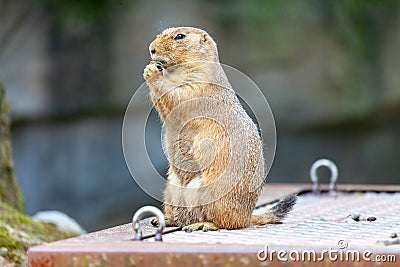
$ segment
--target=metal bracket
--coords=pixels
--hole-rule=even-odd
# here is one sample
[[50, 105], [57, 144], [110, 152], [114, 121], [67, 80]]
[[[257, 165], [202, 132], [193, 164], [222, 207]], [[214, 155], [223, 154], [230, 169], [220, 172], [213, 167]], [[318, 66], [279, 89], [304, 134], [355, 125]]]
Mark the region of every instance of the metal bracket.
[[332, 161], [328, 159], [319, 159], [313, 163], [310, 169], [310, 176], [312, 183], [313, 183], [312, 188], [313, 193], [319, 193], [320, 191], [320, 184], [316, 173], [318, 168], [322, 167], [322, 166], [326, 167], [330, 170], [331, 174], [329, 186], [329, 194], [335, 196], [336, 196], [337, 192], [336, 193], [337, 186], [336, 186], [338, 175], [338, 169], [335, 163]]
[[143, 240], [143, 233], [141, 229], [140, 230], [140, 225], [139, 221], [147, 217], [154, 215], [157, 217], [159, 225], [158, 229], [156, 230], [155, 237], [155, 241], [162, 241], [162, 234], [164, 229], [166, 225], [165, 223], [165, 219], [163, 213], [157, 208], [153, 206], [145, 206], [136, 211], [132, 218], [132, 223], [134, 234], [134, 240]]

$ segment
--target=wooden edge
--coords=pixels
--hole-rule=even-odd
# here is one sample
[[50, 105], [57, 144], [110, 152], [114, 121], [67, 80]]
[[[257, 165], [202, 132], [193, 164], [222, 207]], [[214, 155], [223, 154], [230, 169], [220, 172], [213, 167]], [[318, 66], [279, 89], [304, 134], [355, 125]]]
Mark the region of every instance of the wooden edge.
[[282, 198], [291, 194], [296, 194], [301, 192], [305, 190], [309, 190], [310, 186], [306, 184], [293, 184], [273, 183], [269, 183], [271, 184], [267, 184], [263, 185], [261, 194], [256, 204], [256, 207], [258, 207], [278, 201]]
[[368, 192], [366, 191], [373, 192], [387, 192], [389, 193], [400, 192], [400, 185], [393, 184], [391, 185], [380, 185], [368, 184], [364, 185], [356, 184], [338, 184], [338, 191], [343, 191], [350, 192], [354, 191], [361, 192]]
[[[273, 203], [278, 201], [282, 198], [291, 194], [299, 194], [309, 192], [311, 192], [312, 184], [291, 184], [272, 183], [264, 185], [260, 196], [257, 202], [256, 207], [258, 207]], [[337, 184], [337, 192], [386, 192], [391, 193], [400, 192], [400, 185], [379, 185], [369, 184], [365, 185], [355, 184]], [[323, 191], [328, 191], [328, 185], [323, 184], [319, 187]]]
[[[293, 250], [293, 246], [267, 245], [263, 246], [230, 244], [190, 244], [151, 242], [130, 241], [126, 242], [94, 243], [89, 246], [82, 244], [55, 246], [47, 245], [31, 248], [28, 253], [28, 266], [32, 267], [53, 266], [61, 267], [74, 266], [211, 266], [279, 266], [283, 263], [288, 266], [298, 266], [304, 264], [310, 266], [347, 266], [353, 262], [337, 257], [333, 260], [325, 251], [330, 249], [321, 245], [310, 248], [302, 246], [296, 247], [296, 251], [300, 254], [311, 249], [317, 254], [314, 260], [308, 258], [290, 261], [283, 261], [277, 257], [277, 253], [285, 252], [285, 258], [289, 258], [289, 253]], [[381, 249], [374, 248], [371, 252], [376, 255], [395, 256], [395, 259], [400, 257], [399, 249]], [[352, 263], [366, 266], [377, 264], [362, 257]], [[397, 266], [395, 262], [385, 262], [385, 266]], [[359, 248], [360, 253], [364, 253], [368, 248]]]
[[[212, 265], [245, 266], [281, 266], [282, 261], [276, 260], [262, 261], [257, 256], [259, 252], [266, 248], [254, 245], [224, 244], [190, 244], [137, 241], [133, 241], [133, 226], [129, 223], [78, 237], [33, 247], [28, 250], [28, 266], [32, 267], [53, 266], [89, 266], [93, 265], [100, 266], [207, 266]], [[263, 190], [257, 205], [265, 205], [276, 201], [289, 194], [309, 192], [312, 186], [308, 184], [268, 184], [263, 186]], [[349, 192], [359, 191], [388, 192], [400, 192], [400, 185], [338, 185], [338, 191]], [[379, 248], [373, 247], [371, 251], [388, 257], [393, 255], [400, 259], [400, 252], [397, 246], [390, 247], [383, 246]], [[326, 257], [323, 261], [306, 261], [307, 266], [327, 266], [333, 264], [337, 266], [347, 266], [350, 262], [343, 260], [332, 261]], [[142, 222], [144, 229], [144, 234], [149, 237], [154, 234], [156, 228], [150, 225], [148, 220]], [[274, 245], [270, 247], [266, 244], [270, 250], [287, 252], [293, 250], [293, 246], [284, 246]], [[329, 248], [320, 246], [310, 248], [300, 245], [295, 247], [299, 251], [311, 249], [318, 253]], [[376, 263], [361, 259], [357, 264], [364, 266], [375, 265]], [[283, 262], [289, 266], [299, 266], [303, 261]], [[384, 266], [398, 266], [397, 262], [386, 262]], [[166, 228], [165, 233], [179, 230], [179, 228]], [[364, 250], [369, 248], [359, 247]]]

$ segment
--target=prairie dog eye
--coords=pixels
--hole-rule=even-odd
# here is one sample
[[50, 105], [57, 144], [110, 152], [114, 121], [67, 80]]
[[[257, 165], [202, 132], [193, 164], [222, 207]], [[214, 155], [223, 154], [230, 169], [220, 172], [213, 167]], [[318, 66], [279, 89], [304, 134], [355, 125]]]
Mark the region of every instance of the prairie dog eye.
[[178, 40], [183, 39], [187, 36], [183, 34], [177, 34], [174, 38], [174, 40]]

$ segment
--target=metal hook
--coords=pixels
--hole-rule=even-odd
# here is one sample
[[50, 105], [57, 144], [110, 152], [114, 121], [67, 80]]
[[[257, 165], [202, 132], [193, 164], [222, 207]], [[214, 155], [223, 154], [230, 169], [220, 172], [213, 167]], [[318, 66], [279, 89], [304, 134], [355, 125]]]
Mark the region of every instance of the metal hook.
[[335, 196], [336, 194], [336, 184], [338, 176], [338, 169], [335, 163], [332, 161], [328, 159], [320, 159], [316, 161], [315, 161], [311, 167], [310, 170], [310, 176], [312, 183], [313, 183], [312, 188], [313, 193], [316, 193], [320, 191], [319, 189], [320, 185], [316, 172], [318, 168], [322, 166], [326, 167], [330, 170], [331, 174], [329, 186], [329, 192], [330, 194]]
[[136, 211], [132, 218], [132, 223], [134, 234], [134, 240], [142, 240], [143, 238], [143, 233], [140, 227], [139, 221], [149, 216], [154, 215], [156, 216], [158, 220], [159, 226], [155, 234], [155, 241], [162, 241], [162, 234], [165, 227], [165, 221], [163, 213], [157, 208], [152, 206], [145, 206]]

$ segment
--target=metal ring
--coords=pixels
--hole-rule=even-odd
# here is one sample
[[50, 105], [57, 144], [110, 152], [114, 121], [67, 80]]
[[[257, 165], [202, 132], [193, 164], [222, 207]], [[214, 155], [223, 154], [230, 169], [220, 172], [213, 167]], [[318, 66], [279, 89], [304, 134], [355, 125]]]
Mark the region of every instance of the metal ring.
[[310, 177], [313, 184], [312, 190], [314, 193], [319, 192], [319, 183], [318, 178], [316, 173], [317, 169], [323, 166], [328, 168], [330, 170], [331, 174], [329, 188], [329, 192], [332, 194], [336, 194], [336, 184], [338, 176], [338, 169], [335, 163], [332, 161], [328, 159], [320, 159], [316, 161], [315, 161], [311, 167], [310, 170]]
[[159, 226], [156, 232], [155, 237], [155, 241], [162, 241], [162, 234], [165, 227], [165, 221], [163, 213], [157, 208], [153, 206], [145, 206], [136, 211], [132, 218], [132, 223], [134, 234], [134, 240], [142, 240], [143, 238], [143, 233], [141, 229], [140, 230], [140, 225], [139, 221], [143, 219], [152, 215], [156, 216], [158, 220]]

